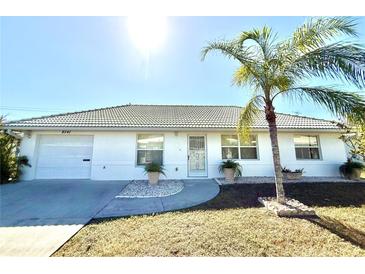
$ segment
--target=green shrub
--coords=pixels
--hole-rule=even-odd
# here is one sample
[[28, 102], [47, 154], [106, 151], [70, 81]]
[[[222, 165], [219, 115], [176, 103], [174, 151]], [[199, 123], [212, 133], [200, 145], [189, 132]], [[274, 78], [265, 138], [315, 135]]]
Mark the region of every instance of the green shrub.
[[290, 168], [282, 167], [281, 171], [283, 172], [281, 173], [303, 173], [304, 169], [305, 168], [299, 169], [295, 169], [294, 171], [289, 169]]
[[0, 180], [0, 184], [3, 184], [16, 181], [21, 174], [21, 168], [24, 166], [30, 166], [27, 156], [21, 156], [17, 155], [18, 151], [18, 147], [19, 141], [14, 137], [5, 133], [0, 131]]
[[358, 176], [356, 176], [357, 170], [363, 170], [365, 169], [365, 165], [362, 163], [357, 161], [353, 161], [351, 158], [348, 158], [346, 162], [339, 167], [339, 170], [342, 175], [347, 178], [351, 179]]
[[230, 168], [235, 170], [235, 176], [242, 176], [242, 167], [239, 163], [232, 160], [225, 160], [227, 161], [222, 161], [218, 168], [220, 173], [223, 173], [225, 168]]
[[145, 173], [152, 172], [158, 172], [164, 175], [165, 175], [165, 170], [163, 166], [158, 163], [153, 162], [151, 163], [146, 164], [144, 168], [145, 172]]

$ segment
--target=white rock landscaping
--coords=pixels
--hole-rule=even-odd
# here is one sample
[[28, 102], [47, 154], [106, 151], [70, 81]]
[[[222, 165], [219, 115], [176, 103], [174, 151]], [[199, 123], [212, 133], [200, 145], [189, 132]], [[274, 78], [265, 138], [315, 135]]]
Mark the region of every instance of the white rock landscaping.
[[164, 197], [176, 194], [182, 191], [184, 187], [184, 183], [180, 180], [160, 180], [157, 185], [153, 185], [149, 184], [147, 180], [134, 180], [125, 187], [115, 198], [147, 198], [160, 197]]
[[262, 204], [270, 211], [274, 212], [277, 216], [282, 217], [291, 217], [310, 216], [314, 216], [316, 215], [315, 210], [311, 208], [298, 201], [294, 199], [286, 198], [285, 200], [285, 204], [281, 204], [277, 202], [275, 197], [260, 197], [259, 196], [258, 201]]

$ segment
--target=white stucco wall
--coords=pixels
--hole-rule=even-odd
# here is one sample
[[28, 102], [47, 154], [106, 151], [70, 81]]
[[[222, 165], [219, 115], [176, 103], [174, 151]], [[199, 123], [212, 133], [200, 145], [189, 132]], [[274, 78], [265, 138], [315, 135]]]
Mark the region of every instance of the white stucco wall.
[[[91, 175], [92, 180], [112, 180], [141, 179], [146, 177], [143, 173], [143, 168], [136, 166], [136, 137], [139, 132], [101, 131], [90, 132], [72, 131], [70, 135], [94, 135]], [[294, 134], [300, 134], [300, 132], [279, 132], [279, 142], [282, 165], [292, 169], [304, 168], [306, 176], [338, 176], [338, 167], [346, 158], [345, 146], [342, 141], [338, 139], [339, 133], [311, 133], [319, 136], [322, 160], [296, 160], [293, 139]], [[187, 135], [206, 134], [207, 142], [208, 176], [210, 178], [221, 176], [218, 172], [218, 165], [221, 161], [221, 134], [230, 134], [226, 132], [177, 132], [159, 132], [164, 134], [164, 162], [167, 178], [187, 178]], [[265, 132], [258, 132], [258, 142], [259, 160], [244, 160], [240, 161], [243, 166], [243, 176], [273, 176], [273, 170], [271, 148], [269, 134]], [[29, 137], [24, 137], [21, 144], [20, 153], [28, 156], [32, 167], [24, 169], [22, 179], [27, 180], [36, 179], [35, 171], [37, 167], [37, 144], [40, 134], [61, 134], [61, 131], [33, 131]], [[310, 132], [303, 132], [304, 135]]]

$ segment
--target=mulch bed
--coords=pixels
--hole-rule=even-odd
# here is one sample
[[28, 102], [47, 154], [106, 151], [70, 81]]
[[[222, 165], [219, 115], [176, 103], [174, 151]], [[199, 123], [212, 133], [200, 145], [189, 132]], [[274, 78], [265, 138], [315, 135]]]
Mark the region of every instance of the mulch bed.
[[[286, 196], [297, 200], [309, 206], [360, 206], [365, 204], [365, 183], [360, 182], [356, 183], [334, 183], [330, 184], [326, 183], [316, 183], [284, 184]], [[275, 185], [271, 184], [233, 184], [220, 186], [221, 190], [220, 194], [212, 200], [202, 205], [197, 206], [193, 209], [209, 209], [232, 208], [244, 208], [259, 207], [263, 206], [258, 201], [258, 197], [266, 197], [275, 196]]]

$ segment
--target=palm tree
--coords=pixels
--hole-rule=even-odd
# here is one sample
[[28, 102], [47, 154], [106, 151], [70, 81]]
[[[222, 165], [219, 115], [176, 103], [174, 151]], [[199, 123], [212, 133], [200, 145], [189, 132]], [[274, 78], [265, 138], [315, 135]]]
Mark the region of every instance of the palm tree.
[[365, 49], [360, 45], [351, 41], [335, 41], [344, 36], [352, 38], [357, 36], [355, 19], [344, 17], [325, 18], [311, 18], [301, 26], [286, 40], [278, 41], [277, 35], [268, 27], [243, 32], [234, 40], [209, 42], [207, 46], [202, 49], [202, 61], [210, 51], [218, 51], [228, 58], [235, 59], [240, 64], [233, 77], [233, 83], [239, 86], [247, 85], [251, 87], [253, 93], [252, 97], [242, 110], [238, 125], [238, 133], [243, 136], [247, 136], [250, 126], [260, 110], [264, 110], [269, 129], [275, 173], [276, 194], [278, 203], [285, 203], [285, 196], [281, 169], [274, 102], [279, 96], [290, 97], [301, 101], [305, 100], [322, 106], [338, 117], [354, 116], [364, 120], [365, 102], [364, 97], [356, 93], [337, 89], [331, 86], [308, 86], [303, 84], [304, 80], [315, 78], [322, 78], [345, 81], [359, 88], [365, 87]]

